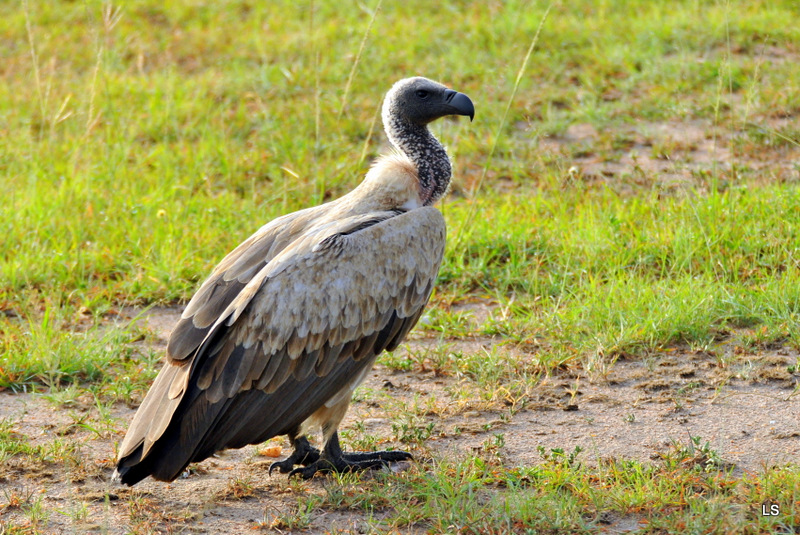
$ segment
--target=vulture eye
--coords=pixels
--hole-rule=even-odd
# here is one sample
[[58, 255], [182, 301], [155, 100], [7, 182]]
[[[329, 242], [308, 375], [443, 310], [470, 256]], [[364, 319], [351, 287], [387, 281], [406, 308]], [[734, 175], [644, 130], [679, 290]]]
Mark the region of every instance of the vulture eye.
[[416, 91], [416, 96], [421, 99], [427, 99], [429, 95], [429, 92], [421, 89]]

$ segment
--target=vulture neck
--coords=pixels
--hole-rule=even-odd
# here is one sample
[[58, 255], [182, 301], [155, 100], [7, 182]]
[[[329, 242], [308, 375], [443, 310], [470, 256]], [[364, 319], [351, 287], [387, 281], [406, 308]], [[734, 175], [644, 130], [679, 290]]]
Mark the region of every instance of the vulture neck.
[[416, 167], [419, 183], [420, 197], [424, 205], [431, 205], [444, 195], [449, 185], [451, 174], [451, 164], [444, 147], [430, 132], [425, 125], [420, 125], [409, 122], [395, 116], [390, 118], [386, 123], [386, 131], [390, 142], [406, 156]]

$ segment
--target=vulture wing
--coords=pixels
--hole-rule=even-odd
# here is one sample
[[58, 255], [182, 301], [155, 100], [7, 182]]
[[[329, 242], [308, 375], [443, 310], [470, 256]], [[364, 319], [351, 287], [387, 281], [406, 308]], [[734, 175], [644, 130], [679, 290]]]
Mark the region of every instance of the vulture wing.
[[[240, 447], [294, 431], [317, 409], [351, 394], [381, 351], [395, 348], [417, 321], [430, 295], [444, 251], [445, 223], [437, 209], [426, 207], [404, 212], [375, 212], [316, 223], [311, 229], [294, 234], [292, 241], [254, 271], [246, 283], [223, 275], [222, 279], [236, 280], [240, 287], [224, 307], [210, 299], [190, 310], [197, 296], [192, 300], [181, 322], [192, 321], [188, 336], [199, 337], [194, 331], [204, 329], [204, 337], [187, 356], [172, 353], [137, 413], [120, 448], [119, 472], [123, 482], [132, 484], [149, 475], [162, 480], [173, 480], [190, 462], [199, 461], [226, 447]], [[254, 260], [234, 260], [231, 265], [259, 266]], [[215, 318], [206, 317], [205, 305], [215, 307]], [[227, 272], [222, 265], [214, 272], [217, 278]], [[215, 280], [213, 275], [198, 294]], [[250, 258], [245, 250], [237, 258]], [[231, 286], [217, 285], [224, 291]]]

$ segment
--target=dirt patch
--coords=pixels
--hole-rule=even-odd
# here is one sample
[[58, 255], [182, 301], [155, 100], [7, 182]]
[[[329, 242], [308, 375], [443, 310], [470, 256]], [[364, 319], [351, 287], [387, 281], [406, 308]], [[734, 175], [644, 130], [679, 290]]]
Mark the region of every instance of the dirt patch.
[[[470, 378], [444, 375], [434, 370], [397, 371], [378, 365], [359, 390], [341, 431], [346, 448], [395, 447], [411, 449], [420, 461], [474, 453], [492, 444], [507, 466], [525, 466], [542, 462], [541, 451], [584, 449], [579, 458], [586, 464], [609, 458], [630, 458], [653, 463], [675, 443], [687, 444], [698, 436], [739, 472], [754, 472], [796, 460], [800, 454], [800, 397], [798, 393], [797, 354], [779, 349], [741, 356], [732, 345], [713, 355], [680, 350], [658, 354], [644, 360], [620, 361], [591, 375], [583, 371], [564, 371], [542, 379], [531, 391], [523, 410], [510, 411], [505, 404], [469, 396]], [[187, 476], [169, 485], [148, 480], [131, 489], [109, 483], [116, 447], [135, 411], [119, 403], [109, 415], [100, 415], [96, 407], [79, 399], [65, 405], [42, 394], [0, 394], [0, 417], [6, 421], [6, 437], [30, 453], [11, 455], [0, 468], [0, 522], [30, 526], [32, 506], [41, 509], [47, 532], [60, 533], [170, 530], [191, 533], [238, 533], [271, 527], [288, 531], [302, 526], [313, 532], [337, 529], [358, 532], [367, 529], [365, 513], [354, 511], [317, 511], [307, 519], [298, 510], [298, 497], [325, 493], [326, 486], [336, 482], [320, 476], [309, 482], [288, 482], [284, 475], [268, 476], [267, 468], [276, 456], [288, 454], [288, 444], [280, 438], [263, 445], [228, 451], [192, 467]], [[157, 346], [163, 344], [181, 311], [177, 309], [150, 310], [141, 320], [155, 334]], [[452, 352], [478, 351], [491, 341], [452, 341]], [[420, 353], [431, 349], [433, 340], [418, 340], [401, 351]], [[484, 304], [465, 306], [485, 315]], [[291, 524], [298, 518], [304, 518], [302, 525]]]
[[574, 383], [553, 384], [553, 389], [577, 393], [567, 406], [570, 410], [553, 410], [547, 403], [519, 414], [506, 428], [506, 454], [516, 462], [536, 462], [530, 455], [539, 446], [572, 450], [577, 446], [583, 447], [588, 460], [606, 458], [656, 459], [675, 442], [689, 445], [690, 437], [700, 437], [739, 471], [757, 471], [767, 466], [780, 465], [793, 461], [800, 453], [799, 400], [786, 366], [776, 362], [768, 364], [768, 370], [781, 378], [761, 384], [750, 379], [727, 375], [711, 357], [685, 354], [660, 356], [650, 363], [632, 362], [617, 363], [604, 381], [592, 383], [576, 378]]
[[800, 180], [800, 174], [795, 163], [800, 155], [794, 128], [796, 116], [783, 117], [755, 117], [746, 124], [714, 124], [710, 121], [696, 119], [670, 123], [639, 122], [600, 133], [591, 124], [575, 124], [568, 127], [564, 133], [542, 137], [537, 143], [544, 154], [551, 153], [559, 161], [571, 161], [568, 179], [591, 184], [603, 184], [622, 193], [631, 193], [641, 186], [656, 187], [665, 192], [686, 193], [706, 187], [709, 177], [714, 177], [718, 188], [735, 179], [767, 177], [770, 182], [795, 182]]

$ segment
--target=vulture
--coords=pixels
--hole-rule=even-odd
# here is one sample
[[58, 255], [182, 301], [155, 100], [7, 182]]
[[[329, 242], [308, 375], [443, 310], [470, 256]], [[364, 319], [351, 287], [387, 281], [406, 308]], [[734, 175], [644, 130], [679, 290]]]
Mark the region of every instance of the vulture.
[[[386, 94], [381, 118], [394, 151], [377, 159], [359, 185], [349, 193], [329, 203], [288, 214], [267, 223], [226, 256], [190, 300], [169, 338], [165, 362], [133, 419], [119, 450], [114, 480], [131, 486], [149, 476], [162, 481], [174, 481], [190, 463], [202, 461], [220, 450], [260, 443], [279, 435], [287, 435], [294, 449], [290, 456], [269, 468], [308, 479], [318, 472], [361, 470], [412, 458], [404, 451], [342, 452], [337, 431], [356, 387], [363, 381], [381, 351], [395, 349], [419, 319], [429, 299], [442, 260], [445, 243], [445, 219], [433, 205], [447, 192], [452, 166], [444, 147], [426, 127], [430, 122], [448, 115], [474, 116], [474, 105], [467, 96], [421, 76], [398, 81]], [[322, 431], [322, 449], [313, 448], [306, 433]]]

